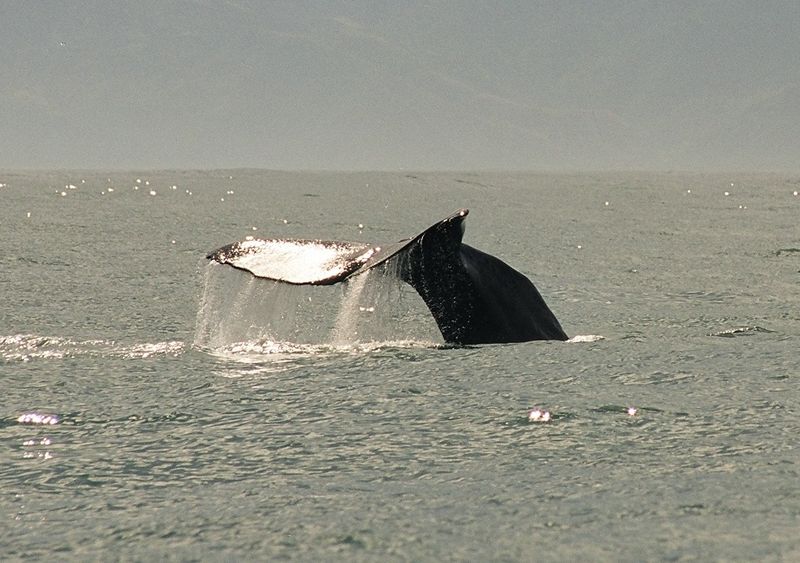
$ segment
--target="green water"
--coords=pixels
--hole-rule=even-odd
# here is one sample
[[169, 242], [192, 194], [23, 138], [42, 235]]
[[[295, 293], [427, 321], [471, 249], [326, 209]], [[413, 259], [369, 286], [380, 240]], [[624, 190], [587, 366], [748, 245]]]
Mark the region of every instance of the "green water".
[[[239, 171], [0, 173], [0, 245], [0, 553], [4, 560], [233, 560], [792, 560], [800, 557], [800, 496], [797, 443], [800, 432], [800, 195], [800, 177], [781, 175], [422, 173], [328, 174]], [[401, 321], [360, 324], [362, 316], [348, 317], [346, 293], [288, 293], [251, 281], [244, 272], [211, 272], [202, 258], [208, 251], [248, 235], [385, 242], [414, 234], [460, 207], [471, 208], [464, 242], [495, 255], [532, 278], [570, 336], [603, 336], [599, 339], [442, 349], [430, 320], [407, 293], [376, 292], [378, 315], [386, 296], [408, 303]], [[265, 339], [261, 327], [288, 313], [303, 331], [297, 345]], [[536, 405], [552, 413], [547, 423], [527, 422], [527, 410]], [[210, 339], [195, 327], [223, 327]]]

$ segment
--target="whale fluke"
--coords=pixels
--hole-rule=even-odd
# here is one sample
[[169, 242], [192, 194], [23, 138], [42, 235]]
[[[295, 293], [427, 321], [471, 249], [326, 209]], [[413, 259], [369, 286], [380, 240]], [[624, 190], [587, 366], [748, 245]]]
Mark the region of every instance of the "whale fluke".
[[461, 209], [411, 238], [387, 245], [370, 245], [365, 243], [312, 240], [250, 238], [224, 246], [208, 254], [208, 259], [246, 271], [257, 277], [293, 284], [327, 285], [342, 282], [390, 260], [399, 260], [398, 276], [417, 291], [429, 309], [446, 342], [460, 345], [517, 342], [536, 340], [568, 340], [566, 334], [538, 291], [529, 279], [497, 258], [464, 244], [462, 240], [467, 209]]

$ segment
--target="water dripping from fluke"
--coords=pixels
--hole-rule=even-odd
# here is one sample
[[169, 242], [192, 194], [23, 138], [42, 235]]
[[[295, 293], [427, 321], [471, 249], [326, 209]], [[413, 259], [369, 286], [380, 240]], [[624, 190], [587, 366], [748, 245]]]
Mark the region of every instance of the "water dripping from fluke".
[[299, 285], [270, 280], [258, 279], [246, 272], [223, 266], [213, 261], [206, 264], [202, 270], [203, 282], [193, 344], [196, 349], [227, 358], [258, 361], [266, 357], [277, 359], [289, 356], [369, 351], [389, 347], [426, 347], [439, 346], [444, 342], [424, 303], [414, 290], [399, 280], [393, 269], [400, 266], [391, 262], [341, 283], [333, 285]]

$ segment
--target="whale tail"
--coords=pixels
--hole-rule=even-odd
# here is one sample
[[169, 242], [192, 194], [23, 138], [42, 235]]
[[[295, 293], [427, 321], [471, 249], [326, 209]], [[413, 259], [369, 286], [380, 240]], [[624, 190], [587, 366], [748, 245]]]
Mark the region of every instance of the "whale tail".
[[371, 245], [362, 243], [312, 240], [250, 238], [224, 246], [208, 254], [208, 259], [246, 271], [257, 277], [293, 284], [327, 285], [341, 282], [391, 260], [398, 260], [397, 275], [417, 291], [429, 309], [447, 343], [464, 345], [531, 341], [536, 340], [567, 340], [567, 336], [533, 283], [522, 274], [495, 257], [463, 244], [464, 222], [469, 210], [461, 209], [411, 238], [387, 245]]

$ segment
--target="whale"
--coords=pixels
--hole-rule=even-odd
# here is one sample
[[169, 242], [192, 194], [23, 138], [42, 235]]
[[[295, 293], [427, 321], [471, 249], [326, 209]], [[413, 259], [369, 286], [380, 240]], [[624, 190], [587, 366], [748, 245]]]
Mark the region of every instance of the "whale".
[[330, 285], [344, 282], [390, 262], [394, 267], [385, 269], [416, 290], [428, 308], [446, 343], [454, 345], [470, 345], [512, 343], [539, 340], [568, 340], [567, 335], [535, 286], [527, 277], [499, 259], [462, 242], [468, 209], [460, 209], [416, 235], [393, 243], [379, 245], [357, 242], [300, 239], [265, 239], [252, 237], [226, 245], [207, 254], [208, 260], [250, 273], [255, 277], [294, 285]]

